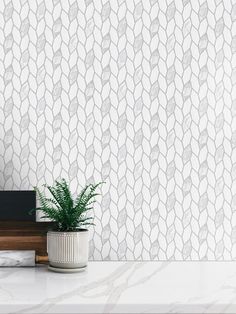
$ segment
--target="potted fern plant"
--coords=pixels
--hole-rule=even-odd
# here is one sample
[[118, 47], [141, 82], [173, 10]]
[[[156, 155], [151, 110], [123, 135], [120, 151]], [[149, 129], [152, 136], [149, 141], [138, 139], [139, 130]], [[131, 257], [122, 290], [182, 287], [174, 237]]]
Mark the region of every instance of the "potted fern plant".
[[47, 247], [49, 262], [49, 269], [56, 271], [71, 272], [80, 271], [87, 266], [88, 256], [88, 239], [89, 241], [87, 225], [93, 225], [93, 217], [89, 216], [88, 214], [91, 209], [97, 195], [96, 190], [101, 183], [87, 185], [74, 200], [73, 198], [65, 178], [60, 181], [55, 181], [55, 186], [44, 185], [50, 194], [50, 197], [46, 197], [37, 187], [35, 189], [39, 197], [40, 207], [35, 210], [40, 210], [43, 214], [42, 218], [46, 218], [54, 222], [55, 230], [48, 231], [47, 236]]

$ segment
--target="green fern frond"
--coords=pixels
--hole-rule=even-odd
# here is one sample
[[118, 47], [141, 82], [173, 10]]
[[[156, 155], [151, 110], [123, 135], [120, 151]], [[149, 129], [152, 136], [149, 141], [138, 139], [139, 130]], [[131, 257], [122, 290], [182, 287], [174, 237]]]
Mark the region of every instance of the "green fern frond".
[[73, 200], [72, 195], [70, 191], [69, 186], [65, 179], [60, 180], [62, 181], [55, 181], [55, 186], [43, 185], [50, 193], [51, 197], [47, 197], [36, 187], [35, 189], [39, 197], [40, 207], [35, 209], [37, 210], [40, 209], [43, 214], [43, 218], [47, 218], [55, 222], [57, 226], [57, 230], [62, 231], [76, 231], [81, 227], [91, 225], [95, 224], [90, 220], [94, 217], [87, 217], [86, 214], [93, 208], [92, 205], [94, 204], [96, 195], [97, 196], [101, 194], [95, 192], [96, 190], [103, 182], [96, 184], [89, 184], [83, 188], [75, 200]]

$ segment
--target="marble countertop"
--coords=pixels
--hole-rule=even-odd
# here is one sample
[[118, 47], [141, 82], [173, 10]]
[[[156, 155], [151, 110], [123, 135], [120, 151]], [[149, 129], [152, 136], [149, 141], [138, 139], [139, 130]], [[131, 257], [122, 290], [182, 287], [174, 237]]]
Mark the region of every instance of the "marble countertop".
[[0, 268], [0, 313], [236, 313], [236, 262], [90, 262], [86, 271], [81, 273], [66, 274], [49, 272], [46, 266], [40, 266], [33, 268]]

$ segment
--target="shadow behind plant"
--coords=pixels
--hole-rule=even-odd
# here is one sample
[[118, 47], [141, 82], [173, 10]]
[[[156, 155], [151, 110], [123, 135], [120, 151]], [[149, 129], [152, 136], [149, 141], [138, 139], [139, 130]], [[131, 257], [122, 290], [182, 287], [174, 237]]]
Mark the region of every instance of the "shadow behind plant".
[[54, 224], [56, 231], [65, 232], [74, 232], [84, 228], [89, 225], [94, 225], [93, 221], [93, 217], [87, 215], [89, 211], [93, 208], [93, 204], [95, 201], [95, 197], [100, 194], [95, 191], [103, 182], [96, 184], [90, 184], [85, 187], [76, 198], [75, 200], [73, 199], [70, 191], [69, 186], [65, 179], [60, 180], [62, 181], [55, 181], [54, 186], [44, 185], [50, 193], [51, 197], [46, 197], [36, 186], [35, 189], [39, 198], [40, 203], [40, 207], [35, 210], [41, 210], [43, 214], [43, 218], [49, 218]]

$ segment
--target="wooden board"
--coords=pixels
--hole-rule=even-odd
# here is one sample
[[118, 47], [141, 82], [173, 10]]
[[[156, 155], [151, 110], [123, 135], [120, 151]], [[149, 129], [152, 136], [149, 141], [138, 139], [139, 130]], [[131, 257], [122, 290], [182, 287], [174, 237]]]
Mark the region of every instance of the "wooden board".
[[47, 231], [53, 228], [53, 223], [47, 222], [39, 222], [17, 221], [0, 221], [0, 250], [35, 250], [38, 255], [47, 255], [47, 242], [46, 237]]

